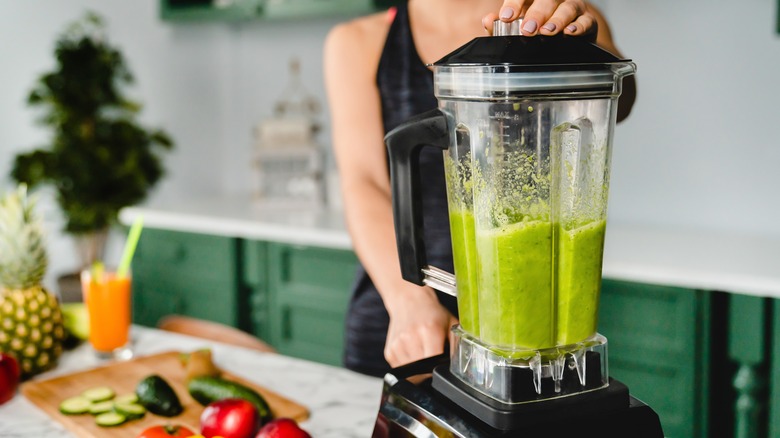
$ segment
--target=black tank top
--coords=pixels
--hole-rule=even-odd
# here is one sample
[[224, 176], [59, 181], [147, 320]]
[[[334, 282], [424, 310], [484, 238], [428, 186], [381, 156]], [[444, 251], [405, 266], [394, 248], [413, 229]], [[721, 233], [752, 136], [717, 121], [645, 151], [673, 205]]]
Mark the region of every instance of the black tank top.
[[[379, 63], [376, 80], [381, 99], [383, 124], [386, 133], [413, 116], [435, 108], [439, 105], [433, 93], [433, 75], [420, 58], [416, 50], [410, 27], [407, 5], [398, 6], [396, 15], [390, 27]], [[387, 312], [377, 291], [364, 269], [360, 265], [347, 317], [345, 357], [345, 367], [371, 375], [382, 376], [390, 369], [383, 354], [389, 320]], [[420, 155], [420, 161], [426, 249], [429, 264], [453, 273], [453, 267], [442, 151], [434, 148], [423, 148]], [[456, 300], [452, 297], [437, 292], [439, 299], [448, 310], [457, 316]]]

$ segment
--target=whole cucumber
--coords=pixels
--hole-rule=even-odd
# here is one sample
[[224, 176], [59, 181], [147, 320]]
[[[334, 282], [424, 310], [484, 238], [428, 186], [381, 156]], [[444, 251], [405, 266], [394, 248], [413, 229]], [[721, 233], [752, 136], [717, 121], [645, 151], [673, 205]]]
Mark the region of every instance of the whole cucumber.
[[206, 376], [202, 376], [191, 379], [188, 384], [188, 390], [191, 396], [202, 405], [205, 406], [213, 402], [229, 398], [238, 398], [246, 400], [253, 404], [256, 408], [261, 418], [263, 423], [269, 421], [272, 417], [269, 405], [262, 396], [252, 389], [237, 382], [218, 377]]

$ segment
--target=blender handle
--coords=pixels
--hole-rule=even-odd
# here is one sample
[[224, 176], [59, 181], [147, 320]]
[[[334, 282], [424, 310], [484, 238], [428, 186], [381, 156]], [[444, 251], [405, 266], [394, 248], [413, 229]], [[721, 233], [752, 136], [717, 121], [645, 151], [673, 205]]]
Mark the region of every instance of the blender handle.
[[450, 138], [447, 126], [447, 117], [439, 108], [421, 114], [398, 126], [385, 136], [385, 142], [388, 151], [393, 204], [393, 212], [397, 246], [402, 276], [405, 280], [423, 286], [425, 277], [423, 269], [427, 268], [427, 263], [424, 236], [419, 157], [421, 147], [432, 146], [445, 150], [450, 147]]

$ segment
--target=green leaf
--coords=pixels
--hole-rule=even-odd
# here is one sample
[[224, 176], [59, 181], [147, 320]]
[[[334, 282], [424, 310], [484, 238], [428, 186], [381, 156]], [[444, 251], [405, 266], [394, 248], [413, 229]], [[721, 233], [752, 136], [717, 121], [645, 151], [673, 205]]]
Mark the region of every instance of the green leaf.
[[37, 150], [20, 154], [15, 159], [11, 174], [14, 179], [33, 185], [52, 184], [57, 192], [57, 200], [66, 218], [66, 230], [70, 232], [87, 232], [104, 228], [116, 222], [119, 210], [142, 201], [165, 174], [160, 151], [172, 149], [174, 143], [165, 131], [144, 127], [136, 118], [142, 107], [141, 103], [125, 96], [123, 88], [134, 80], [120, 49], [110, 44], [102, 17], [89, 11], [83, 19], [72, 23], [57, 39], [54, 50], [55, 68], [37, 78], [28, 96], [27, 104], [42, 109], [37, 121], [47, 127], [52, 135], [51, 144]]

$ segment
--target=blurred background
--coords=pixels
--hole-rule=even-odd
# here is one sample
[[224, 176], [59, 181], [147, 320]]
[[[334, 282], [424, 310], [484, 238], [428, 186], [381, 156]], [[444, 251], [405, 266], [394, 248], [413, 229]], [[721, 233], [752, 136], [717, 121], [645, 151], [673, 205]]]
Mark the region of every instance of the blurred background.
[[[607, 16], [619, 48], [638, 64], [638, 99], [630, 118], [616, 128], [609, 220], [617, 222], [729, 231], [760, 236], [779, 236], [780, 140], [777, 127], [780, 59], [777, 0], [714, 1], [632, 0], [603, 0], [595, 2]], [[14, 155], [46, 143], [50, 132], [35, 124], [36, 112], [26, 106], [26, 97], [38, 76], [53, 67], [53, 43], [66, 25], [91, 10], [105, 17], [110, 41], [121, 49], [137, 81], [127, 94], [145, 105], [140, 119], [148, 125], [164, 128], [176, 142], [176, 148], [163, 159], [168, 173], [151, 198], [248, 193], [252, 184], [252, 127], [269, 115], [288, 81], [290, 59], [300, 59], [302, 82], [311, 94], [325, 104], [322, 74], [322, 44], [327, 31], [336, 23], [363, 12], [360, 7], [324, 18], [175, 21], [161, 19], [160, 0], [40, 0], [32, 2], [0, 1], [0, 47], [4, 68], [0, 69], [0, 179], [4, 189], [11, 185], [8, 175]], [[70, 241], [59, 232], [63, 221], [49, 194], [41, 202], [50, 238], [50, 267], [46, 282], [51, 284], [53, 276], [76, 267]], [[328, 115], [324, 110], [319, 138], [329, 151]], [[109, 252], [118, 246], [109, 241]]]

